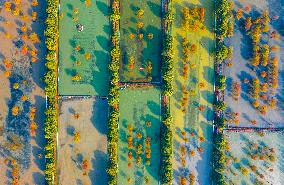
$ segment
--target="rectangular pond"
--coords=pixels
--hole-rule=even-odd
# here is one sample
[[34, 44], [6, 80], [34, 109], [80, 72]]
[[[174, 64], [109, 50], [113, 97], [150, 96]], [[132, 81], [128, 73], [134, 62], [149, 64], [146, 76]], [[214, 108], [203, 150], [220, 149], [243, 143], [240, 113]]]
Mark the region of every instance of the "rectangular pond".
[[143, 81], [155, 81], [155, 82], [160, 80], [160, 68], [162, 47], [161, 10], [162, 12], [161, 0], [149, 0], [145, 1], [137, 0], [121, 0], [120, 2], [121, 20], [120, 18], [121, 58], [121, 64], [120, 71], [121, 81], [125, 82], [134, 81], [142, 82]]
[[173, 184], [181, 184], [185, 181], [196, 184], [210, 184], [212, 143], [213, 103], [214, 60], [215, 43], [214, 36], [214, 1], [184, 0], [173, 1], [172, 7], [175, 15], [172, 32], [174, 49], [174, 90], [173, 95], [170, 100], [170, 109], [174, 122], [174, 158], [173, 162], [174, 174], [174, 179]]
[[[225, 102], [228, 107], [226, 111], [226, 116], [228, 121], [228, 125], [232, 126], [247, 127], [284, 127], [284, 107], [283, 103], [284, 77], [283, 72], [284, 68], [283, 59], [284, 54], [283, 23], [283, 16], [284, 11], [283, 4], [283, 0], [255, 0], [247, 1], [235, 0], [233, 12], [234, 14], [234, 36], [225, 42], [232, 44], [233, 50], [232, 61], [226, 61], [225, 71], [226, 81]], [[265, 28], [267, 32], [261, 30], [260, 37], [260, 41], [253, 44], [250, 33], [259, 26], [263, 27], [264, 14], [268, 14], [268, 26]], [[249, 21], [251, 17], [252, 25], [245, 30], [245, 21]], [[267, 55], [263, 55], [263, 50], [267, 50]], [[272, 73], [273, 69], [276, 71]]]
[[228, 142], [227, 150], [226, 155], [226, 161], [227, 163], [225, 172], [226, 180], [231, 184], [272, 184], [276, 185], [284, 184], [283, 175], [284, 177], [283, 164], [284, 148], [283, 144], [284, 140], [284, 135], [283, 131], [271, 132], [229, 132], [225, 132], [225, 136]]
[[[110, 35], [111, 29], [109, 21], [109, 12], [110, 14], [109, 0], [90, 0], [88, 1], [61, 1], [60, 7], [59, 36], [59, 78], [58, 89], [60, 95], [96, 95], [103, 96], [107, 95], [109, 81], [108, 66], [110, 58], [109, 56], [110, 46]], [[81, 32], [80, 29], [84, 29]]]
[[107, 127], [108, 107], [107, 100], [105, 99], [86, 97], [61, 97], [59, 104], [60, 107], [59, 112], [58, 135], [57, 158], [57, 175], [59, 184], [90, 184], [99, 185], [107, 183], [107, 178], [106, 169], [108, 160], [107, 151]]
[[138, 184], [136, 185], [144, 184], [159, 184], [160, 162], [160, 134], [161, 112], [160, 90], [153, 87], [147, 88], [124, 89], [120, 91], [120, 102], [119, 109], [120, 107], [119, 130], [118, 153], [118, 184]]

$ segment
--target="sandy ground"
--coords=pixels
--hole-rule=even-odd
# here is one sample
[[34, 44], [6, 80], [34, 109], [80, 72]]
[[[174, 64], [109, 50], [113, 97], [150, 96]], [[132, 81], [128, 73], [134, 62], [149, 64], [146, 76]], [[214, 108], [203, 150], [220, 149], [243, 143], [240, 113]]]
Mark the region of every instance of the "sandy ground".
[[[252, 9], [249, 16], [255, 17], [255, 15], [260, 14], [265, 10], [269, 10], [271, 19], [274, 16], [280, 16], [279, 20], [271, 20], [270, 25], [270, 32], [276, 31], [282, 35], [279, 41], [274, 40], [269, 38], [266, 34], [262, 34], [263, 41], [270, 46], [277, 45], [281, 48], [280, 51], [275, 52], [271, 52], [269, 57], [277, 56], [279, 58], [278, 83], [279, 84], [274, 96], [269, 92], [267, 97], [275, 97], [278, 102], [275, 109], [269, 109], [266, 115], [261, 115], [258, 110], [251, 105], [252, 100], [248, 94], [248, 86], [244, 82], [244, 78], [250, 79], [258, 76], [261, 82], [265, 81], [260, 77], [260, 71], [258, 68], [255, 72], [247, 66], [250, 60], [248, 55], [251, 50], [248, 46], [250, 41], [248, 40], [246, 35], [242, 32], [243, 24], [241, 24], [241, 20], [235, 20], [235, 26], [234, 35], [230, 41], [233, 47], [233, 66], [230, 68], [226, 67], [225, 73], [227, 86], [225, 94], [225, 99], [226, 103], [229, 107], [227, 110], [228, 113], [232, 112], [239, 113], [240, 117], [240, 121], [239, 125], [235, 125], [234, 123], [228, 123], [232, 126], [237, 126], [245, 127], [249, 126], [258, 127], [284, 127], [284, 106], [283, 102], [284, 78], [283, 72], [284, 68], [283, 59], [284, 54], [283, 45], [284, 47], [283, 28], [283, 20], [284, 4], [284, 0], [255, 0], [247, 1], [244, 0], [240, 1], [235, 1], [235, 10], [249, 6]], [[238, 101], [234, 100], [231, 95], [233, 82], [239, 82], [241, 86], [241, 95]], [[252, 120], [256, 120], [257, 124], [252, 126], [251, 122]], [[261, 106], [265, 103], [261, 102]], [[247, 17], [249, 15], [243, 14]]]
[[[214, 50], [213, 17], [213, 1], [199, 1], [195, 0], [189, 1], [178, 0], [180, 1], [175, 1], [173, 5], [176, 17], [173, 28], [175, 60], [176, 62], [175, 66], [174, 87], [175, 88], [173, 96], [171, 99], [171, 112], [174, 118], [175, 129], [174, 142], [174, 184], [180, 184], [181, 177], [187, 177], [187, 183], [189, 183], [189, 175], [190, 173], [195, 175], [194, 184], [210, 184], [210, 175], [211, 171], [210, 167], [210, 163], [212, 147], [211, 143], [212, 139], [212, 124], [213, 114], [212, 110], [213, 96], [213, 77], [214, 73], [213, 66], [214, 60], [211, 54]], [[190, 32], [188, 34], [183, 30], [181, 25], [182, 21], [182, 8], [186, 6], [192, 8], [196, 5], [196, 6], [205, 8], [205, 21], [206, 31], [202, 32], [201, 29], [194, 33]], [[196, 54], [190, 54], [190, 64], [196, 65], [196, 67], [189, 70], [189, 76], [187, 81], [182, 76], [183, 66], [182, 37], [187, 37], [187, 38], [191, 44], [196, 44], [197, 48]], [[188, 91], [194, 90], [195, 94], [190, 96], [188, 105], [184, 114], [181, 109], [182, 86], [186, 86]], [[181, 147], [186, 147], [186, 156], [184, 157], [186, 161], [186, 165], [183, 168], [181, 161]], [[201, 112], [197, 109], [201, 105], [205, 107], [205, 111]], [[184, 141], [181, 133], [186, 132], [187, 141]], [[202, 147], [204, 151], [200, 154], [197, 150], [197, 147]], [[190, 157], [189, 153], [190, 151], [194, 151], [195, 155]], [[204, 88], [199, 88], [199, 82], [204, 84]], [[200, 142], [200, 138], [204, 138], [204, 142]], [[193, 136], [190, 134], [192, 133], [196, 134]]]
[[[234, 185], [245, 184], [254, 184], [255, 180], [258, 179], [262, 181], [264, 182], [265, 185], [280, 185], [284, 184], [284, 178], [283, 180], [284, 173], [283, 162], [284, 148], [283, 144], [284, 138], [283, 130], [282, 132], [268, 132], [262, 137], [257, 133], [226, 132], [225, 135], [228, 140], [230, 146], [231, 156], [236, 157], [241, 161], [236, 163], [232, 161], [227, 165], [227, 169], [226, 173], [227, 181]], [[274, 163], [267, 160], [265, 160], [269, 162], [265, 162], [258, 159], [254, 160], [248, 155], [248, 151], [253, 151], [252, 147], [249, 143], [257, 144], [258, 147], [262, 149], [266, 146], [275, 150], [276, 157], [276, 161]], [[249, 164], [257, 166], [258, 172], [264, 175], [263, 181], [260, 179], [256, 174], [252, 172], [248, 166], [248, 162]], [[244, 176], [237, 167], [240, 165], [246, 167], [249, 171], [249, 176]], [[237, 173], [234, 177], [233, 173]], [[271, 168], [274, 171], [270, 171]]]
[[[90, 185], [101, 185], [106, 184], [106, 172], [107, 156], [106, 152], [107, 148], [107, 140], [106, 136], [107, 126], [107, 115], [108, 109], [106, 100], [90, 98], [77, 98], [72, 100], [70, 99], [60, 100], [60, 112], [58, 134], [58, 181], [60, 185], [74, 184], [81, 185], [79, 184]], [[83, 175], [81, 164], [84, 159], [89, 160], [90, 167], [88, 175]], [[81, 136], [80, 142], [74, 143], [74, 132], [79, 132]], [[74, 114], [80, 114], [80, 119], [74, 119]]]
[[[18, 6], [24, 15], [28, 15], [28, 20], [24, 20], [18, 16], [13, 16], [11, 12], [6, 12], [3, 7], [0, 11], [0, 38], [1, 42], [0, 47], [0, 95], [0, 108], [1, 106], [0, 115], [0, 127], [4, 126], [4, 132], [2, 136], [0, 136], [0, 142], [3, 143], [6, 139], [6, 134], [5, 132], [6, 124], [9, 124], [8, 113], [12, 108], [7, 106], [11, 99], [10, 80], [4, 76], [5, 68], [3, 64], [3, 59], [8, 59], [12, 61], [17, 60], [25, 60], [30, 61], [30, 57], [21, 55], [20, 50], [16, 48], [13, 42], [19, 39], [19, 29], [21, 24], [27, 24], [28, 32], [36, 32], [40, 40], [38, 44], [34, 44], [29, 40], [25, 42], [29, 47], [30, 49], [37, 50], [37, 62], [24, 65], [26, 67], [31, 68], [30, 74], [32, 78], [31, 82], [33, 87], [31, 92], [27, 92], [28, 100], [37, 110], [35, 121], [38, 126], [36, 137], [32, 137], [30, 143], [30, 163], [28, 169], [22, 170], [20, 174], [20, 180], [19, 184], [44, 184], [44, 177], [43, 173], [44, 167], [43, 158], [39, 158], [37, 154], [43, 154], [43, 138], [44, 134], [42, 129], [43, 125], [45, 104], [42, 78], [45, 70], [44, 63], [44, 54], [45, 50], [43, 44], [43, 26], [44, 22], [43, 15], [45, 5], [43, 1], [39, 1], [39, 6], [32, 8], [30, 1], [22, 0], [21, 4]], [[11, 180], [11, 178], [7, 177], [7, 167], [3, 162], [5, 157], [10, 158], [10, 156], [1, 152], [0, 159], [0, 184], [5, 184]], [[36, 22], [32, 22], [30, 14], [32, 10], [37, 12], [39, 17]], [[7, 39], [6, 34], [10, 34], [11, 38]], [[28, 69], [22, 68], [23, 71]]]
[[0, 126], [3, 127], [4, 125], [4, 121], [7, 115], [9, 110], [7, 105], [6, 107], [7, 102], [10, 98], [11, 95], [8, 86], [9, 88], [9, 81], [4, 75], [2, 71], [0, 71], [0, 80], [1, 78], [0, 85], [2, 87], [8, 87], [6, 88], [0, 88], [0, 95], [1, 93], [0, 102], [1, 109], [0, 116]]

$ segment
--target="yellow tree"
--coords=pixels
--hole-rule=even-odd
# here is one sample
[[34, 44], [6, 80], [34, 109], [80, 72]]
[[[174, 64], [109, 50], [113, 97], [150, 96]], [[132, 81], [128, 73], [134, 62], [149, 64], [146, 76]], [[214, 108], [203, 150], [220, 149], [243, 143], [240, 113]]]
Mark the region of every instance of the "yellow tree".
[[11, 71], [5, 71], [4, 74], [4, 76], [8, 78], [9, 77], [11, 76]]
[[36, 0], [32, 0], [32, 1], [31, 5], [35, 7], [38, 6], [38, 1]]
[[5, 33], [5, 37], [8, 39], [12, 39], [12, 35], [9, 33]]
[[236, 13], [236, 19], [238, 20], [243, 17], [243, 10], [242, 9], [238, 9]]
[[88, 60], [92, 59], [91, 58], [91, 53], [87, 52], [85, 55], [85, 59]]
[[20, 9], [17, 7], [15, 7], [13, 11], [13, 15], [16, 16], [18, 16], [20, 13]]
[[91, 0], [85, 0], [85, 5], [86, 7], [90, 7], [91, 5]]
[[21, 50], [22, 55], [26, 55], [27, 54], [29, 49], [27, 45], [24, 45]]
[[36, 57], [37, 55], [37, 51], [36, 50], [32, 50], [31, 49], [30, 54], [32, 57]]
[[25, 24], [21, 26], [21, 31], [25, 33], [27, 32], [27, 26]]
[[39, 39], [37, 34], [34, 32], [32, 34], [31, 32], [30, 39], [33, 43], [39, 43]]
[[12, 6], [11, 2], [6, 2], [5, 1], [4, 6], [5, 11], [10, 12], [11, 10], [11, 4]]
[[4, 66], [8, 69], [10, 69], [13, 65], [13, 64], [9, 59], [5, 59], [3, 60]]
[[26, 22], [29, 21], [29, 16], [25, 14], [24, 13], [21, 17], [22, 21]]
[[28, 99], [26, 95], [22, 95], [24, 96], [21, 96], [21, 101], [23, 101], [23, 102], [27, 100]]
[[31, 136], [35, 136], [36, 134], [36, 130], [38, 126], [37, 125], [35, 122], [32, 122], [30, 125], [30, 134]]
[[19, 111], [19, 107], [18, 106], [14, 106], [12, 109], [12, 114], [13, 116], [17, 116]]
[[77, 44], [75, 48], [74, 48], [78, 53], [81, 49], [81, 48], [80, 44]]
[[79, 9], [77, 8], [76, 7], [73, 11], [74, 14], [78, 14], [79, 13]]
[[14, 0], [14, 3], [17, 5], [21, 4], [21, 0]]
[[137, 12], [137, 16], [138, 18], [142, 18], [144, 14], [144, 10], [143, 9], [139, 9]]
[[78, 131], [74, 133], [74, 142], [79, 142], [81, 138], [80, 131], [79, 133]]
[[82, 164], [82, 168], [84, 171], [88, 171], [90, 167], [89, 161], [90, 160], [86, 159], [84, 160], [83, 160]]
[[32, 12], [32, 20], [35, 21], [37, 20], [37, 12], [33, 11]]
[[78, 74], [74, 75], [71, 79], [73, 81], [77, 81], [77, 82], [81, 80], [81, 78], [82, 78], [80, 74]]
[[78, 113], [74, 113], [74, 115], [73, 115], [75, 119], [79, 119], [80, 118], [80, 114]]

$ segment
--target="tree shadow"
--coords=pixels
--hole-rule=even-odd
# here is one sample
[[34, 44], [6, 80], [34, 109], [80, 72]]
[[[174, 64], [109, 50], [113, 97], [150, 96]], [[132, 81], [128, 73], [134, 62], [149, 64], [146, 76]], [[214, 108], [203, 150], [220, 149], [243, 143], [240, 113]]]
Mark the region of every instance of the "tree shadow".
[[213, 92], [207, 90], [203, 90], [202, 92], [201, 90], [201, 94], [204, 99], [210, 104], [214, 103], [213, 102]]
[[232, 87], [233, 81], [232, 77], [228, 76], [226, 79], [226, 91], [227, 91], [229, 96], [232, 96]]
[[72, 38], [73, 39], [69, 39], [69, 44], [73, 47], [71, 48], [75, 48], [78, 43], [78, 41], [76, 39]]
[[250, 163], [248, 159], [246, 158], [241, 158], [241, 163], [246, 166], [248, 166]]
[[144, 66], [149, 59], [152, 63], [152, 68], [153, 66], [152, 73], [152, 81], [158, 81], [162, 80], [160, 78], [161, 58], [162, 44], [161, 39], [162, 41], [161, 34], [161, 29], [151, 25], [150, 25], [146, 27], [146, 32], [148, 33], [152, 33], [154, 36], [155, 37], [151, 40], [147, 40], [142, 51], [141, 56], [143, 62], [144, 60]]
[[211, 164], [212, 154], [211, 149], [209, 153], [207, 150], [210, 150], [206, 146], [206, 151], [204, 151], [204, 152], [200, 154], [201, 160], [197, 160], [199, 161], [196, 163], [197, 176], [197, 180], [198, 178], [200, 182], [202, 184], [210, 184], [210, 176], [212, 172]]
[[36, 134], [35, 139], [37, 145], [43, 150], [44, 150], [44, 146], [46, 141], [44, 137], [44, 120], [46, 116], [45, 115], [45, 110], [46, 104], [45, 99], [41, 96], [36, 95], [35, 97], [35, 101], [34, 105], [36, 108], [37, 112], [35, 118], [35, 120], [37, 124], [38, 125]]
[[75, 127], [70, 125], [69, 124], [66, 128], [66, 131], [68, 135], [73, 136], [75, 131]]
[[45, 61], [45, 57], [47, 50], [45, 44], [45, 38], [44, 34], [45, 24], [44, 20], [47, 15], [45, 10], [46, 8], [46, 1], [42, 0], [39, 0], [39, 4], [37, 7], [33, 7], [32, 10], [38, 12], [38, 20], [33, 22], [32, 21], [31, 27], [33, 32], [37, 33], [38, 36], [40, 41], [39, 43], [35, 43], [34, 45], [37, 51], [37, 55], [38, 61], [34, 63], [32, 63], [32, 70], [33, 70], [32, 74], [33, 80], [39, 87], [43, 89], [45, 85], [42, 77], [43, 77], [46, 72]]
[[242, 117], [247, 121], [250, 122], [251, 120], [248, 114], [244, 113], [242, 113]]
[[[179, 34], [177, 32], [176, 37], [176, 39], [178, 43], [177, 47], [176, 45], [176, 51], [179, 52], [175, 54], [181, 59], [183, 58], [183, 54], [182, 47], [183, 37]], [[176, 62], [181, 63], [179, 65], [183, 64], [179, 61]]]
[[151, 112], [156, 115], [160, 115], [161, 109], [160, 105], [153, 101], [147, 101], [147, 105]]
[[253, 78], [252, 75], [245, 71], [241, 71], [240, 75], [237, 76], [242, 83], [240, 84], [241, 86], [241, 93], [242, 99], [243, 97], [245, 101], [249, 101], [248, 100], [247, 98], [249, 97], [246, 97], [250, 89], [249, 86], [249, 84], [247, 84], [243, 83], [244, 79], [248, 79], [250, 82]]
[[69, 10], [73, 11], [74, 7], [72, 4], [69, 3], [66, 5]]
[[6, 18], [2, 16], [0, 16], [0, 22], [5, 22], [6, 20]]
[[96, 59], [95, 66], [99, 69], [97, 70], [92, 70], [92, 76], [94, 77], [90, 82], [90, 83], [96, 91], [98, 95], [102, 96], [106, 96], [107, 94], [108, 89], [109, 85], [108, 81], [109, 73], [108, 67], [109, 61], [109, 54], [103, 51], [95, 51], [94, 54]]
[[[137, 19], [135, 17], [131, 17], [130, 20], [131, 22], [136, 24], [137, 23]], [[133, 32], [132, 31], [132, 33], [133, 33]]]
[[206, 66], [202, 69], [204, 70], [203, 74], [204, 78], [209, 84], [213, 85], [214, 71], [213, 67], [208, 67]]
[[34, 158], [34, 161], [35, 163], [41, 171], [44, 171], [45, 167], [45, 161], [44, 157], [40, 158], [38, 157], [40, 153], [42, 155], [44, 152], [45, 151], [41, 148], [36, 146], [32, 146], [32, 150]]
[[213, 116], [214, 112], [212, 108], [208, 106], [207, 105], [205, 109], [202, 113], [202, 115], [206, 120], [207, 121], [212, 121], [213, 120]]
[[215, 51], [215, 40], [212, 39], [208, 37], [202, 37], [200, 41], [201, 46], [208, 52], [208, 55], [210, 55], [214, 53]]
[[[7, 137], [6, 136], [7, 141], [13, 141], [12, 138], [16, 137], [18, 142], [23, 144], [22, 145], [19, 150], [13, 151], [10, 149], [5, 151], [6, 155], [16, 158], [18, 162], [25, 169], [29, 169], [31, 162], [31, 148], [30, 139], [31, 141], [30, 132], [30, 123], [29, 114], [31, 103], [30, 101], [26, 101], [19, 104], [20, 97], [25, 93], [31, 93], [31, 87], [24, 89], [14, 89], [12, 84], [20, 82], [24, 80], [30, 80], [30, 73], [23, 72], [30, 69], [28, 68], [22, 68], [22, 66], [18, 66], [15, 60], [15, 64], [14, 69], [13, 69], [15, 73], [9, 77], [10, 85], [11, 98], [7, 101], [7, 105], [9, 109], [8, 114], [5, 121], [6, 121], [5, 130]], [[15, 117], [12, 112], [14, 106], [18, 106], [21, 108]]]
[[83, 162], [84, 158], [83, 154], [82, 153], [78, 153], [76, 156], [76, 159], [74, 159], [78, 162], [77, 163], [81, 164]]
[[76, 179], [76, 185], [84, 185], [83, 181], [80, 179]]
[[92, 164], [92, 168], [89, 173], [89, 177], [91, 180], [91, 184], [93, 185], [97, 185], [102, 184], [102, 185], [107, 183], [107, 176], [106, 172], [107, 166], [108, 158], [107, 154], [101, 151], [95, 149], [94, 154], [91, 160]]
[[136, 13], [140, 8], [139, 7], [134, 5], [135, 4], [130, 4], [129, 6], [132, 11], [136, 14]]
[[278, 31], [278, 32], [283, 38], [284, 34], [284, 24], [283, 26], [284, 18], [283, 16], [284, 12], [284, 1], [282, 0], [270, 0], [269, 3], [269, 11], [272, 17], [273, 16], [279, 16], [278, 20], [274, 21], [271, 21], [271, 25], [274, 29]]
[[173, 184], [178, 184], [180, 181], [180, 177], [182, 174], [182, 168], [177, 168], [179, 169], [174, 169], [173, 172], [173, 182], [176, 182]]
[[162, 9], [160, 4], [157, 4], [151, 1], [147, 1], [147, 4], [153, 14], [158, 17], [161, 17], [161, 11]]
[[106, 37], [99, 35], [100, 36], [96, 36], [97, 41], [103, 50], [108, 51], [109, 49], [109, 45], [110, 47], [109, 41]]
[[23, 25], [23, 22], [19, 20], [15, 20], [15, 24], [20, 27], [21, 26]]
[[101, 12], [104, 16], [109, 16], [110, 12], [110, 10], [109, 6], [105, 3], [101, 1], [97, 1], [96, 3], [97, 7]]
[[98, 132], [104, 135], [106, 135], [107, 131], [107, 125], [108, 109], [108, 105], [107, 100], [97, 99], [96, 99], [93, 104], [92, 113], [91, 121], [94, 126], [97, 130]]
[[70, 107], [69, 106], [68, 111], [70, 114], [75, 114], [76, 112], [74, 108]]
[[110, 35], [111, 31], [111, 26], [109, 25], [103, 25], [103, 32], [104, 30], [105, 34]]
[[44, 174], [38, 172], [34, 172], [32, 173], [33, 179], [33, 183], [36, 185], [41, 185], [45, 183], [45, 178]]
[[176, 85], [175, 94], [174, 92], [173, 96], [175, 99], [175, 100], [179, 102], [181, 100], [182, 96], [182, 90], [181, 92], [182, 88], [182, 84], [179, 80], [175, 80], [175, 82], [174, 82]]
[[0, 27], [0, 32], [6, 33], [5, 29], [1, 26]]
[[180, 5], [180, 3], [174, 3], [173, 6], [173, 8], [175, 12], [175, 18], [173, 23], [176, 28], [182, 28], [182, 19], [183, 15], [182, 14], [182, 10], [185, 5], [183, 6]]
[[66, 67], [65, 71], [68, 76], [70, 76], [70, 79], [73, 75], [74, 77], [77, 73], [77, 70], [75, 69], [67, 69]]
[[73, 17], [71, 13], [66, 13], [67, 17], [72, 18]]
[[119, 132], [119, 140], [122, 142], [127, 142], [127, 134], [125, 130], [127, 127], [127, 123], [128, 123], [126, 119], [124, 119], [121, 121], [123, 126], [124, 124], [125, 126], [125, 128], [121, 127], [123, 128], [120, 127]]

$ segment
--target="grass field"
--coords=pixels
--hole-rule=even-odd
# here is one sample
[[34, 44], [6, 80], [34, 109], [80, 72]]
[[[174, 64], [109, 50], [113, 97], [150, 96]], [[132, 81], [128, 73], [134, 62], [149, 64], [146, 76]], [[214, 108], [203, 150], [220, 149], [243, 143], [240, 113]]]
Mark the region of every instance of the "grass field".
[[121, 50], [122, 50], [120, 74], [121, 74], [121, 81], [160, 81], [160, 73], [161, 51], [162, 41], [161, 34], [162, 36], [161, 23], [161, 0], [150, 0], [146, 1], [134, 0], [121, 0], [120, 2], [121, 20], [120, 24], [121, 26], [120, 30], [121, 38]]
[[[174, 93], [171, 99], [171, 112], [174, 118], [175, 133], [174, 138], [174, 184], [180, 184], [183, 178], [198, 184], [210, 184], [210, 159], [212, 147], [211, 145], [212, 135], [212, 126], [213, 114], [212, 110], [213, 96], [213, 78], [214, 73], [213, 66], [214, 61], [213, 54], [215, 46], [213, 30], [214, 18], [214, 1], [203, 1], [193, 0], [189, 1], [181, 0], [173, 1], [173, 7], [175, 15], [175, 20], [173, 26], [174, 48], [175, 56]], [[186, 7], [192, 11], [194, 7], [204, 8], [205, 12], [204, 22], [200, 24], [196, 31], [192, 29], [185, 29], [182, 9]], [[183, 41], [187, 39], [187, 47], [191, 48], [189, 60], [185, 60]], [[195, 20], [192, 18], [190, 24]], [[188, 177], [191, 173], [191, 178]]]
[[[63, 98], [60, 101], [60, 110], [58, 134], [57, 162], [58, 181], [60, 185], [73, 184], [91, 184], [95, 185], [106, 184], [107, 176], [106, 174], [107, 158], [106, 150], [107, 146], [107, 140], [106, 136], [107, 128], [107, 117], [108, 107], [106, 99], [101, 99], [86, 97]], [[75, 141], [76, 133], [79, 133], [80, 137], [79, 139]], [[88, 167], [84, 171], [84, 159]]]
[[264, 132], [264, 136], [258, 133], [226, 132], [225, 135], [229, 144], [228, 148], [230, 152], [227, 152], [227, 166], [225, 175], [228, 183], [234, 185], [244, 184], [248, 185], [257, 184], [259, 181], [265, 184], [269, 184], [278, 185], [284, 184], [283, 176], [284, 176], [283, 162], [284, 148], [283, 143], [284, 139], [284, 135], [283, 131], [281, 132]]
[[[227, 78], [226, 82], [225, 101], [228, 106], [226, 111], [227, 119], [231, 120], [232, 114], [237, 113], [238, 115], [238, 122], [230, 121], [227, 123], [232, 126], [251, 127], [284, 127], [283, 121], [284, 117], [283, 95], [284, 83], [284, 77], [283, 73], [284, 67], [282, 60], [283, 60], [284, 53], [283, 49], [277, 51], [272, 51], [272, 46], [277, 46], [282, 49], [284, 44], [283, 34], [284, 36], [283, 21], [283, 16], [284, 10], [283, 6], [284, 2], [283, 0], [253, 0], [249, 1], [241, 0], [235, 0], [234, 13], [234, 23], [235, 27], [234, 31], [234, 35], [229, 41], [233, 47], [233, 55], [231, 65], [231, 67], [226, 66], [225, 75]], [[261, 76], [263, 72], [268, 74], [269, 66], [263, 66], [260, 64], [255, 67], [251, 65], [253, 50], [252, 41], [249, 34], [245, 31], [244, 22], [246, 18], [251, 17], [253, 21], [267, 10], [269, 13], [269, 32], [261, 34], [261, 41], [258, 45], [261, 47], [265, 44], [269, 45], [269, 60], [275, 57], [279, 58], [278, 71], [278, 86], [275, 90], [269, 87], [266, 92], [260, 92], [258, 100], [259, 104], [259, 108], [254, 108], [253, 104], [254, 100], [251, 95], [251, 82], [253, 78], [259, 79], [260, 86], [269, 83], [269, 74], [265, 77]], [[232, 96], [234, 90], [233, 85], [235, 83], [240, 85], [240, 95], [237, 101]], [[275, 39], [271, 38], [271, 33], [274, 31], [282, 36], [280, 39]], [[270, 107], [269, 102], [272, 98], [277, 101], [275, 108]], [[238, 21], [235, 13], [239, 11], [243, 11], [243, 15]], [[261, 114], [259, 110], [262, 106], [268, 109], [265, 114]], [[277, 15], [280, 18], [276, 19]], [[247, 79], [249, 83], [246, 82]]]
[[[159, 89], [153, 88], [139, 88], [137, 89], [125, 89], [120, 91], [120, 103], [119, 140], [118, 144], [119, 148], [118, 154], [119, 158], [118, 166], [119, 170], [118, 179], [118, 184], [133, 184], [137, 185], [146, 184], [158, 184], [159, 180], [160, 154], [160, 114], [161, 107], [160, 106], [160, 93]], [[150, 152], [150, 156], [147, 156], [147, 151]], [[132, 157], [128, 156], [132, 154]]]
[[[104, 96], [107, 94], [108, 86], [108, 74], [109, 52], [110, 49], [109, 44], [110, 40], [109, 36], [110, 32], [109, 17], [109, 0], [90, 0], [91, 4], [88, 8], [84, 1], [61, 1], [60, 8], [60, 13], [59, 30], [60, 34], [59, 38], [59, 82], [58, 87], [60, 95], [97, 95]], [[76, 28], [77, 23], [83, 25], [83, 32], [78, 32]], [[78, 79], [71, 80], [74, 75]]]

